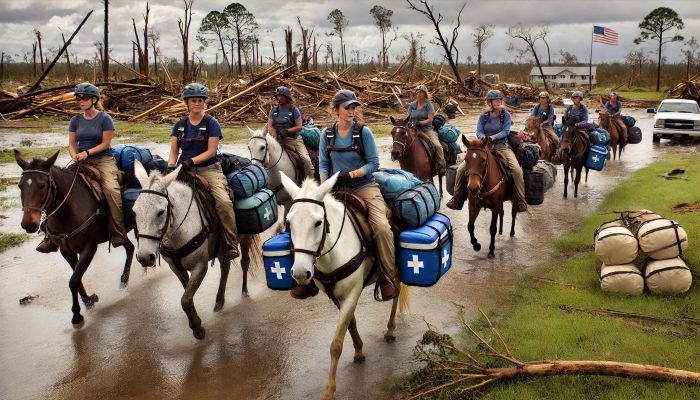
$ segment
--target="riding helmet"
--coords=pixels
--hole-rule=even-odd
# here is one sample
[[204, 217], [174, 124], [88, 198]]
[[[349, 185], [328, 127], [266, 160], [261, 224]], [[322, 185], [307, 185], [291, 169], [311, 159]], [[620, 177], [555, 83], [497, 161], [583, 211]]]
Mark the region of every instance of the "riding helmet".
[[497, 99], [503, 99], [504, 97], [501, 91], [497, 90], [489, 90], [486, 95], [486, 100], [489, 101]]
[[187, 100], [185, 99], [196, 97], [206, 99], [208, 98], [208, 89], [203, 85], [199, 83], [189, 83], [185, 88], [182, 95], [183, 99]]
[[99, 89], [94, 85], [88, 82], [84, 82], [79, 84], [75, 86], [74, 93], [76, 95], [88, 95], [99, 99], [100, 95]]
[[571, 96], [571, 100], [572, 99], [576, 97], [577, 97], [582, 100], [583, 100], [583, 93], [580, 91], [574, 91]]
[[292, 98], [291, 90], [288, 87], [284, 86], [281, 86], [277, 87], [275, 92], [275, 96], [280, 95], [287, 97], [287, 99], [291, 100]]
[[539, 93], [538, 98], [545, 98], [549, 99], [549, 95], [548, 92], [544, 91], [543, 91]]
[[362, 105], [358, 100], [354, 92], [344, 89], [338, 91], [334, 96], [332, 100], [332, 107], [341, 107], [345, 108], [351, 106], [349, 105], [355, 104], [359, 106]]

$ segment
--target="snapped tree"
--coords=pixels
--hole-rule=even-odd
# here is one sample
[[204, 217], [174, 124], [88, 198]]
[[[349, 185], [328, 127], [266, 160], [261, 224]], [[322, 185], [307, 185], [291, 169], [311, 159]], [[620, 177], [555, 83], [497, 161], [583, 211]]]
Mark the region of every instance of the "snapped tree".
[[539, 57], [536, 50], [535, 45], [536, 41], [542, 39], [547, 33], [546, 27], [545, 27], [536, 31], [534, 27], [518, 24], [510, 27], [507, 31], [507, 35], [514, 39], [519, 39], [525, 42], [526, 46], [523, 53], [529, 53], [533, 56], [540, 73], [541, 78], [543, 82], [545, 90], [549, 90], [546, 78], [543, 72]]
[[183, 45], [183, 66], [182, 77], [184, 83], [190, 80], [189, 66], [189, 48], [188, 50], [189, 42], [189, 30], [192, 18], [192, 10], [193, 0], [183, 0], [184, 6], [184, 20], [178, 17], [178, 25], [181, 41]]
[[[657, 65], [657, 70], [656, 91], [660, 91], [660, 75], [662, 60], [662, 49], [665, 44], [685, 40], [677, 31], [684, 29], [684, 24], [682, 20], [674, 10], [666, 7], [658, 7], [646, 16], [642, 22], [638, 25], [641, 31], [639, 37], [633, 40], [636, 45], [648, 41], [656, 43], [658, 56]], [[671, 30], [676, 30], [671, 35]]]
[[477, 75], [481, 77], [481, 69], [482, 53], [486, 46], [486, 42], [494, 35], [493, 28], [496, 26], [492, 24], [481, 24], [473, 29], [472, 35], [474, 38], [474, 44], [477, 50]]
[[334, 33], [338, 35], [341, 45], [341, 61], [344, 67], [347, 66], [347, 61], [345, 48], [343, 38], [345, 30], [349, 23], [348, 19], [347, 19], [340, 9], [334, 9], [328, 14], [327, 18], [329, 22], [333, 25], [333, 29]]

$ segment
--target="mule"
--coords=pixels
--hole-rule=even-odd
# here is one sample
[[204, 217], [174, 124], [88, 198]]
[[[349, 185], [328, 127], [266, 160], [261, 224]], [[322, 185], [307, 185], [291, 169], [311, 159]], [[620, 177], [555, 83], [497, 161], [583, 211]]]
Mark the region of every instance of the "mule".
[[[88, 295], [82, 282], [82, 278], [90, 265], [99, 244], [109, 240], [110, 234], [106, 205], [98, 202], [90, 189], [78, 175], [81, 168], [79, 163], [76, 171], [67, 170], [53, 165], [59, 154], [59, 150], [47, 159], [35, 158], [31, 161], [26, 161], [18, 150], [14, 150], [15, 161], [22, 169], [19, 185], [23, 216], [21, 222], [22, 228], [29, 233], [35, 233], [39, 230], [42, 213], [46, 213], [46, 233], [58, 246], [61, 254], [73, 271], [68, 285], [72, 296], [72, 324], [78, 329], [84, 322], [78, 298], [78, 293], [86, 309], [90, 309], [99, 299], [96, 294]], [[127, 285], [129, 278], [130, 268], [134, 252], [134, 245], [127, 239], [124, 248], [126, 252], [126, 259], [120, 279], [121, 285]]]
[[529, 116], [526, 122], [526, 130], [532, 140], [540, 146], [541, 154], [541, 159], [552, 162], [551, 161], [556, 152], [556, 144], [558, 144], [558, 139], [552, 128], [542, 126], [540, 118], [536, 116]]
[[[294, 245], [294, 260], [291, 272], [294, 279], [298, 284], [307, 285], [313, 280], [317, 286], [333, 299], [340, 312], [338, 323], [331, 344], [331, 363], [325, 389], [324, 399], [333, 399], [336, 388], [336, 373], [346, 331], [349, 330], [355, 351], [353, 359], [356, 363], [364, 362], [365, 356], [362, 350], [363, 344], [357, 329], [355, 312], [359, 298], [364, 288], [375, 282], [377, 278], [373, 258], [366, 253], [359, 235], [350, 219], [344, 204], [334, 198], [330, 192], [337, 182], [337, 173], [320, 185], [308, 179], [300, 187], [284, 174], [280, 174], [282, 183], [293, 199], [291, 206], [286, 218]], [[386, 342], [395, 342], [395, 317], [398, 303], [402, 314], [408, 305], [408, 289], [401, 284], [399, 297], [393, 300], [391, 311], [384, 338]], [[350, 275], [337, 281], [329, 294], [318, 279], [318, 275], [329, 277], [350, 260], [354, 260], [356, 268]]]
[[627, 144], [626, 136], [626, 132], [622, 131], [623, 128], [618, 123], [607, 111], [601, 111], [599, 114], [599, 123], [600, 127], [608, 131], [610, 135], [610, 140], [609, 145], [612, 150], [612, 156], [613, 160], [621, 158], [621, 154], [624, 148]]
[[[194, 191], [190, 186], [177, 180], [181, 166], [163, 177], [159, 171], [152, 171], [149, 176], [139, 160], [135, 160], [134, 172], [142, 187], [141, 192], [133, 206], [139, 242], [136, 258], [143, 267], [154, 267], [157, 257], [161, 254], [185, 289], [181, 299], [181, 305], [196, 339], [204, 339], [205, 331], [194, 305], [193, 298], [207, 272], [207, 263], [217, 258], [221, 267], [221, 274], [214, 310], [219, 311], [224, 307], [226, 284], [231, 265], [223, 259], [223, 247], [219, 243], [220, 238], [219, 230], [211, 226], [211, 222], [204, 219], [202, 207], [194, 197]], [[248, 297], [247, 277], [250, 264], [259, 265], [262, 259], [260, 239], [258, 235], [240, 235], [239, 239], [241, 246], [241, 266], [243, 271], [242, 296]]]
[[488, 258], [495, 258], [495, 237], [499, 217], [500, 219], [499, 235], [503, 233], [503, 220], [504, 212], [503, 203], [511, 200], [511, 211], [512, 219], [510, 233], [511, 238], [515, 235], [515, 223], [517, 212], [513, 199], [513, 190], [498, 165], [497, 160], [491, 149], [492, 140], [488, 135], [482, 139], [468, 140], [463, 135], [462, 140], [467, 148], [465, 159], [467, 166], [467, 188], [469, 220], [468, 229], [472, 246], [474, 251], [480, 251], [481, 246], [475, 235], [475, 222], [482, 208], [487, 208], [491, 210], [490, 239]]
[[[398, 121], [391, 117], [389, 118], [393, 126], [391, 133], [393, 144], [392, 143], [391, 157], [392, 161], [399, 161], [400, 168], [413, 174], [423, 181], [431, 180], [437, 176], [439, 187], [439, 192], [442, 197], [443, 193], [443, 175], [438, 174], [437, 165], [430, 157], [428, 151], [419, 138], [418, 131], [413, 127], [408, 126], [409, 117], [402, 121]], [[442, 147], [434, 149], [436, 151], [443, 151]], [[429, 141], [426, 145], [431, 146]]]
[[563, 121], [562, 128], [562, 135], [561, 156], [564, 172], [564, 198], [568, 198], [568, 193], [569, 171], [571, 170], [571, 174], [574, 185], [574, 197], [578, 197], [578, 188], [581, 178], [581, 170], [585, 167], [586, 173], [586, 182], [589, 172], [589, 168], [585, 166], [590, 145], [588, 134], [584, 129], [576, 127], [575, 118], [568, 121]]

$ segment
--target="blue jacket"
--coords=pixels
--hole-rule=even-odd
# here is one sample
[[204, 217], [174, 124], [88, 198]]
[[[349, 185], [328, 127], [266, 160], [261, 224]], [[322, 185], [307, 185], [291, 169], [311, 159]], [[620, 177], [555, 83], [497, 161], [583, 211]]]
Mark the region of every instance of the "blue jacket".
[[[353, 179], [347, 186], [353, 188], [365, 185], [374, 181], [373, 175], [379, 168], [379, 161], [375, 139], [370, 129], [365, 125], [362, 130], [362, 138], [364, 149], [364, 157], [354, 151], [330, 152], [328, 148], [324, 137], [321, 138], [319, 145], [319, 173], [322, 181], [323, 181], [339, 171], [352, 171], [360, 168], [364, 168], [365, 176]], [[339, 148], [350, 147], [352, 144], [352, 126], [345, 138], [338, 134], [336, 126], [334, 146]]]
[[533, 109], [531, 113], [532, 116], [536, 116], [540, 118], [541, 122], [548, 121], [550, 125], [554, 126], [555, 115], [554, 108], [550, 105], [545, 112], [541, 104], [537, 104]]
[[571, 117], [578, 117], [579, 119], [577, 125], [581, 126], [588, 123], [589, 116], [588, 111], [585, 105], [581, 104], [579, 108], [573, 108], [573, 106], [569, 106], [566, 110], [563, 117], [565, 120]]
[[477, 139], [482, 139], [486, 136], [490, 136], [495, 143], [503, 143], [507, 141], [512, 123], [510, 112], [503, 110], [503, 123], [501, 123], [501, 115], [494, 116], [489, 112], [480, 115], [477, 125], [476, 133]]
[[614, 106], [610, 101], [606, 102], [605, 107], [610, 114], [615, 114], [622, 109], [622, 104], [623, 103], [618, 100]]

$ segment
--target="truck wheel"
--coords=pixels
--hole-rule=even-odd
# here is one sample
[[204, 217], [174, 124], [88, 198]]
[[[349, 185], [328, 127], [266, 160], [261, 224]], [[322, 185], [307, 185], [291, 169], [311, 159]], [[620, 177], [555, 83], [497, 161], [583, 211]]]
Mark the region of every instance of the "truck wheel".
[[661, 137], [657, 135], [653, 135], [652, 139], [653, 141], [653, 143], [659, 143], [661, 138]]

